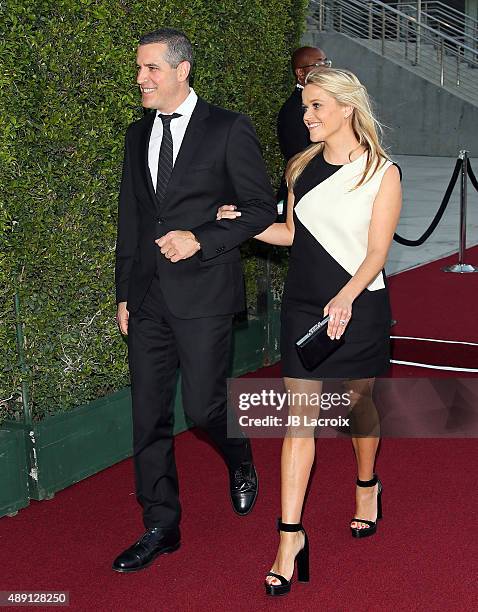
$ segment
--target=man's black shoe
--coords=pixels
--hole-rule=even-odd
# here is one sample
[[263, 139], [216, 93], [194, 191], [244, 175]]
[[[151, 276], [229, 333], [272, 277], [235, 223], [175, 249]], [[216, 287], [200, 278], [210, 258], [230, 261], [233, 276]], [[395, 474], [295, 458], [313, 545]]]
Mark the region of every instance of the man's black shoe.
[[243, 462], [238, 469], [230, 471], [230, 489], [231, 499], [234, 511], [240, 515], [247, 515], [252, 509], [256, 500], [258, 492], [258, 478], [253, 462]]
[[118, 556], [113, 563], [112, 569], [118, 572], [132, 572], [141, 570], [149, 566], [158, 555], [172, 552], [178, 549], [180, 545], [180, 533], [178, 528], [164, 528], [156, 527], [148, 529], [142, 537], [134, 544]]

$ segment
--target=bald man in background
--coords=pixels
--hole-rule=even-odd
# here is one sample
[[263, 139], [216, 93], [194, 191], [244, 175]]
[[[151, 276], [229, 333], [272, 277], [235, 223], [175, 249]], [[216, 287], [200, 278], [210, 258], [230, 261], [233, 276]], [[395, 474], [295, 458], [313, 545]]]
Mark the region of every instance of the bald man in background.
[[[294, 90], [279, 111], [277, 122], [277, 131], [280, 148], [286, 163], [296, 154], [302, 151], [310, 144], [309, 133], [303, 121], [302, 98], [302, 90], [304, 86], [306, 77], [312, 69], [322, 66], [331, 66], [331, 62], [322, 49], [308, 46], [297, 48], [293, 53], [291, 59], [292, 68], [296, 81]], [[285, 204], [281, 212], [280, 201], [287, 202], [287, 189], [284, 176], [283, 175], [278, 195], [279, 220], [285, 221]]]

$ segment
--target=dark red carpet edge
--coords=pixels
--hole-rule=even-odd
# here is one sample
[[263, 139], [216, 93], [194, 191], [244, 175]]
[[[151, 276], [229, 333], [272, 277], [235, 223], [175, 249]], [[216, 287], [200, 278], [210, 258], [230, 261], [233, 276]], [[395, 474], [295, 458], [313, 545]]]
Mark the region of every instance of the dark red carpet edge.
[[[309, 585], [294, 584], [292, 594], [277, 601], [265, 596], [261, 582], [273, 559], [278, 541], [274, 523], [279, 510], [279, 470], [280, 440], [256, 440], [253, 447], [260, 478], [260, 496], [252, 514], [245, 518], [233, 515], [227, 493], [227, 474], [221, 459], [209, 445], [190, 431], [176, 437], [176, 451], [183, 507], [182, 546], [178, 552], [160, 558], [151, 568], [137, 574], [120, 575], [110, 571], [111, 559], [142, 532], [140, 513], [134, 497], [132, 464], [130, 459], [58, 493], [52, 501], [34, 502], [15, 517], [0, 519], [0, 590], [70, 590], [70, 609], [112, 611], [226, 611], [294, 610], [369, 611], [478, 609], [478, 590], [475, 579], [478, 538], [474, 518], [478, 513], [478, 454], [475, 440], [384, 440], [376, 467], [384, 482], [384, 518], [375, 537], [361, 541], [351, 539], [347, 524], [352, 515], [355, 471], [350, 441], [333, 439], [318, 440], [316, 468], [303, 520], [311, 539], [311, 581]], [[478, 329], [470, 326], [471, 288], [476, 281], [468, 276], [446, 275], [451, 288], [444, 294], [440, 283], [425, 284], [418, 275], [425, 267], [431, 278], [437, 276], [436, 263], [390, 278], [395, 318], [399, 319], [394, 334], [444, 338], [477, 341]], [[435, 320], [458, 310], [464, 323], [444, 327]], [[263, 377], [278, 375], [278, 366], [252, 374]], [[429, 371], [410, 368], [413, 376], [426, 376]], [[408, 274], [416, 287], [413, 291], [404, 279]], [[419, 324], [416, 312], [425, 312]]]

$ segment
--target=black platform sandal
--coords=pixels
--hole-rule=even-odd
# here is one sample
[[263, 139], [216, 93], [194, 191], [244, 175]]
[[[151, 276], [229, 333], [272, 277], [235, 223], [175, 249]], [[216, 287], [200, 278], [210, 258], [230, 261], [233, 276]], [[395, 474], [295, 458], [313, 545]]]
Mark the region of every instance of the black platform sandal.
[[351, 522], [358, 522], [367, 524], [368, 528], [363, 528], [351, 527], [352, 536], [356, 538], [361, 538], [370, 536], [376, 533], [377, 527], [377, 521], [382, 518], [382, 501], [381, 497], [383, 488], [380, 480], [375, 473], [373, 477], [370, 481], [363, 481], [357, 478], [356, 484], [360, 487], [374, 487], [378, 482], [377, 501], [377, 520], [372, 521], [354, 517]]
[[[307, 535], [301, 523], [293, 524], [282, 523], [280, 517], [278, 520], [278, 531], [291, 532], [303, 531], [305, 538], [304, 546], [296, 555], [295, 560], [297, 567], [297, 578], [298, 582], [309, 582], [309, 545]], [[291, 591], [292, 577], [289, 581], [283, 576], [270, 571], [266, 576], [271, 576], [279, 580], [280, 584], [270, 584], [265, 581], [265, 589], [267, 594], [273, 596], [285, 595]]]

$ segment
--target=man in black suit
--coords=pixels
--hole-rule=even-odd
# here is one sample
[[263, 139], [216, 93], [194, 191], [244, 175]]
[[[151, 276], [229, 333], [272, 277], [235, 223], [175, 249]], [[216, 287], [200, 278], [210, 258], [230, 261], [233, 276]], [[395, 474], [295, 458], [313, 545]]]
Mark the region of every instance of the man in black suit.
[[[142, 95], [142, 105], [153, 111], [129, 126], [126, 136], [124, 165], [120, 194], [116, 259], [117, 319], [121, 332], [127, 336], [133, 407], [133, 440], [137, 498], [142, 507], [146, 533], [114, 560], [113, 569], [122, 572], [138, 571], [149, 565], [158, 555], [179, 547], [180, 504], [173, 446], [173, 408], [177, 366], [181, 370], [183, 407], [188, 417], [207, 432], [224, 456], [230, 474], [230, 494], [234, 510], [242, 516], [251, 510], [257, 495], [257, 478], [248, 439], [226, 437], [226, 379], [229, 360], [233, 313], [244, 310], [244, 285], [238, 245], [265, 229], [275, 220], [274, 198], [254, 128], [246, 116], [213, 106], [200, 98], [188, 84], [193, 60], [191, 43], [183, 33], [167, 28], [142, 36], [137, 52], [138, 82]], [[240, 205], [241, 217], [234, 221], [215, 221], [218, 206], [233, 201]]]
[[[280, 148], [286, 163], [295, 155], [310, 145], [309, 132], [303, 121], [302, 92], [306, 77], [313, 68], [324, 66], [331, 66], [331, 61], [327, 59], [325, 52], [319, 48], [305, 46], [295, 50], [292, 55], [291, 62], [296, 81], [294, 90], [279, 111], [277, 122], [277, 131]], [[283, 175], [277, 198], [279, 205], [283, 201], [283, 211], [279, 208], [281, 219], [285, 221], [286, 216], [287, 188]]]

